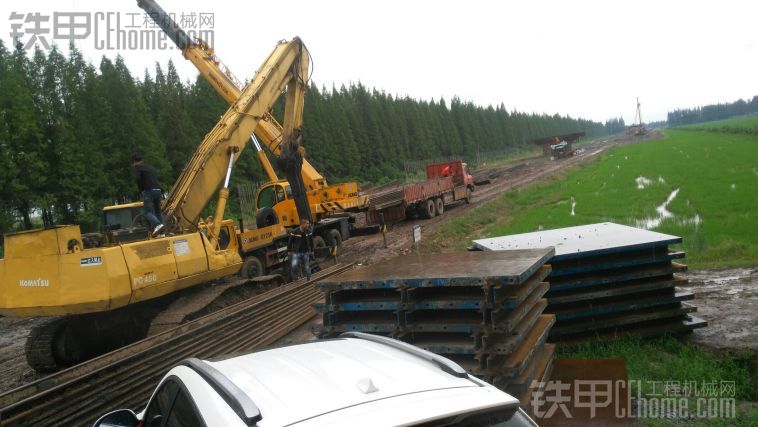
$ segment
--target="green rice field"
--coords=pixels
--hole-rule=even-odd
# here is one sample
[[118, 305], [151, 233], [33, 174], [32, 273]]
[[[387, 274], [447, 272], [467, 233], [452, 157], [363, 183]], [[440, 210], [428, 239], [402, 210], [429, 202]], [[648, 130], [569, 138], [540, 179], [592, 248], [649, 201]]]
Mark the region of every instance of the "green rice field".
[[424, 250], [455, 250], [467, 247], [472, 239], [608, 221], [646, 228], [683, 237], [686, 262], [691, 268], [709, 268], [758, 265], [758, 136], [684, 130], [666, 130], [664, 138], [610, 149], [596, 160], [565, 172], [561, 176], [524, 189], [508, 192], [468, 214], [446, 223], [429, 235]]

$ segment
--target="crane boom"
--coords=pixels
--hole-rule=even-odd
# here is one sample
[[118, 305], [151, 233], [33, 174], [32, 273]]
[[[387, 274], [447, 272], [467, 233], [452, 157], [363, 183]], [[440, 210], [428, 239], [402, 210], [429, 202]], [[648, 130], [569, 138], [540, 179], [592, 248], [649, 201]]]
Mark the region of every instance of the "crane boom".
[[[161, 28], [182, 52], [184, 57], [194, 64], [200, 73], [214, 89], [221, 96], [231, 105], [240, 97], [242, 85], [226, 66], [215, 54], [212, 48], [203, 40], [190, 37], [161, 7], [155, 0], [138, 0], [138, 4]], [[259, 137], [264, 146], [275, 156], [280, 157], [283, 140], [283, 128], [267, 110], [255, 130], [255, 134]], [[326, 180], [307, 160], [303, 158], [302, 173], [302, 180], [307, 190], [313, 190], [328, 187]], [[258, 149], [258, 157], [270, 181], [279, 181], [266, 155]]]
[[[192, 230], [196, 229], [201, 212], [208, 204], [225, 178], [230, 160], [230, 153], [240, 153], [231, 157], [233, 163], [245, 148], [250, 135], [257, 129], [280, 94], [287, 88], [287, 99], [302, 99], [303, 94], [290, 94], [304, 89], [303, 80], [307, 73], [309, 55], [301, 40], [296, 37], [292, 41], [281, 41], [256, 72], [251, 82], [241, 91], [240, 95], [205, 138], [185, 167], [175, 183], [163, 209], [179, 228]], [[297, 160], [299, 152], [297, 145], [302, 115], [291, 110], [302, 109], [302, 102], [286, 102], [285, 107], [285, 117], [292, 117], [294, 121], [281, 136], [282, 144], [281, 150]], [[311, 218], [308, 202], [303, 195], [304, 203], [296, 203], [300, 218]], [[295, 174], [296, 160], [286, 172], [290, 176]], [[184, 40], [177, 35], [178, 40]]]

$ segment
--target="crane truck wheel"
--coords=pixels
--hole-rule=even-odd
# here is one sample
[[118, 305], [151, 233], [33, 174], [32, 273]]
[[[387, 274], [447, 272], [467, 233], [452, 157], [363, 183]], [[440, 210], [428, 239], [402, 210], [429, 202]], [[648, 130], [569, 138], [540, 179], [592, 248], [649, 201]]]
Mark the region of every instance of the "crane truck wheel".
[[278, 223], [278, 218], [275, 211], [270, 207], [265, 207], [256, 212], [256, 223], [257, 227], [261, 228], [270, 226]]
[[259, 276], [263, 274], [263, 267], [261, 262], [255, 255], [251, 255], [246, 257], [241, 268], [239, 273], [241, 277], [247, 279], [251, 279]]
[[436, 213], [435, 203], [433, 199], [429, 199], [421, 204], [421, 213], [423, 218], [430, 219], [434, 217]]
[[442, 198], [441, 197], [436, 199], [435, 200], [435, 205], [436, 215], [442, 215], [444, 211], [444, 202]]
[[336, 247], [338, 248], [341, 247], [342, 242], [342, 238], [341, 234], [338, 230], [334, 229], [329, 229], [325, 236], [325, 241], [328, 247]]

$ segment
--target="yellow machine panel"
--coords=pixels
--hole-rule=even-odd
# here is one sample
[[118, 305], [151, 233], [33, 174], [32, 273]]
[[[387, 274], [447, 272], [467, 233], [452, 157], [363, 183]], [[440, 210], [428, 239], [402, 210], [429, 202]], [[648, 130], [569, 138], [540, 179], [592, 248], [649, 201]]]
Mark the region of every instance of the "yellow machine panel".
[[5, 237], [5, 249], [6, 259], [13, 258], [28, 258], [34, 256], [64, 254], [77, 250], [74, 245], [78, 246], [78, 250], [82, 248], [80, 227], [76, 225], [66, 225], [40, 230], [33, 230], [25, 231], [9, 234]]
[[[276, 224], [271, 226], [258, 228], [252, 230], [248, 230], [239, 233], [239, 239], [242, 253], [246, 253], [254, 249], [264, 247], [270, 244], [275, 239], [288, 234], [286, 230], [282, 224]], [[292, 208], [294, 211], [294, 203], [292, 203]]]
[[[177, 270], [170, 238], [162, 238], [130, 243], [122, 245], [124, 255], [130, 274], [132, 289], [136, 292], [143, 288], [152, 287], [156, 288], [165, 283], [175, 281], [178, 277]], [[132, 302], [136, 301], [133, 296]]]
[[[106, 310], [126, 305], [131, 293], [130, 280], [120, 247], [90, 249], [82, 251], [72, 242], [80, 242], [79, 226], [63, 226], [50, 229], [30, 231], [6, 235], [5, 240], [9, 255], [3, 262], [4, 266], [0, 271], [0, 314], [8, 316], [36, 316], [73, 314]], [[43, 241], [58, 249], [55, 254], [50, 251], [40, 251], [35, 241]]]
[[177, 236], [170, 238], [170, 242], [177, 269], [177, 276], [181, 278], [190, 276], [204, 272], [208, 270], [208, 262], [204, 245], [200, 233]]

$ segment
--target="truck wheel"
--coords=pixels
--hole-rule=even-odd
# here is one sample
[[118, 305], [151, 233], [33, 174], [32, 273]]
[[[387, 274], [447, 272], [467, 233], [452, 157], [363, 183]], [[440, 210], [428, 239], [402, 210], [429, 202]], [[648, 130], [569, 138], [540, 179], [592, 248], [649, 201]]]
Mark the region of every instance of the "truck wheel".
[[435, 205], [436, 215], [442, 215], [444, 211], [444, 202], [442, 198], [439, 198], [435, 199]]
[[241, 268], [240, 272], [240, 276], [247, 279], [251, 279], [259, 276], [263, 274], [263, 267], [261, 261], [255, 256], [250, 255], [246, 258]]
[[342, 238], [341, 233], [335, 229], [331, 229], [327, 231], [325, 237], [325, 241], [328, 247], [341, 247], [342, 242]]
[[436, 212], [434, 200], [432, 199], [427, 199], [422, 205], [422, 209], [421, 213], [424, 218], [429, 219], [430, 219], [434, 217]]
[[264, 207], [257, 212], [256, 217], [256, 224], [258, 228], [261, 228], [277, 224], [278, 222], [278, 218], [275, 211], [270, 207]]

